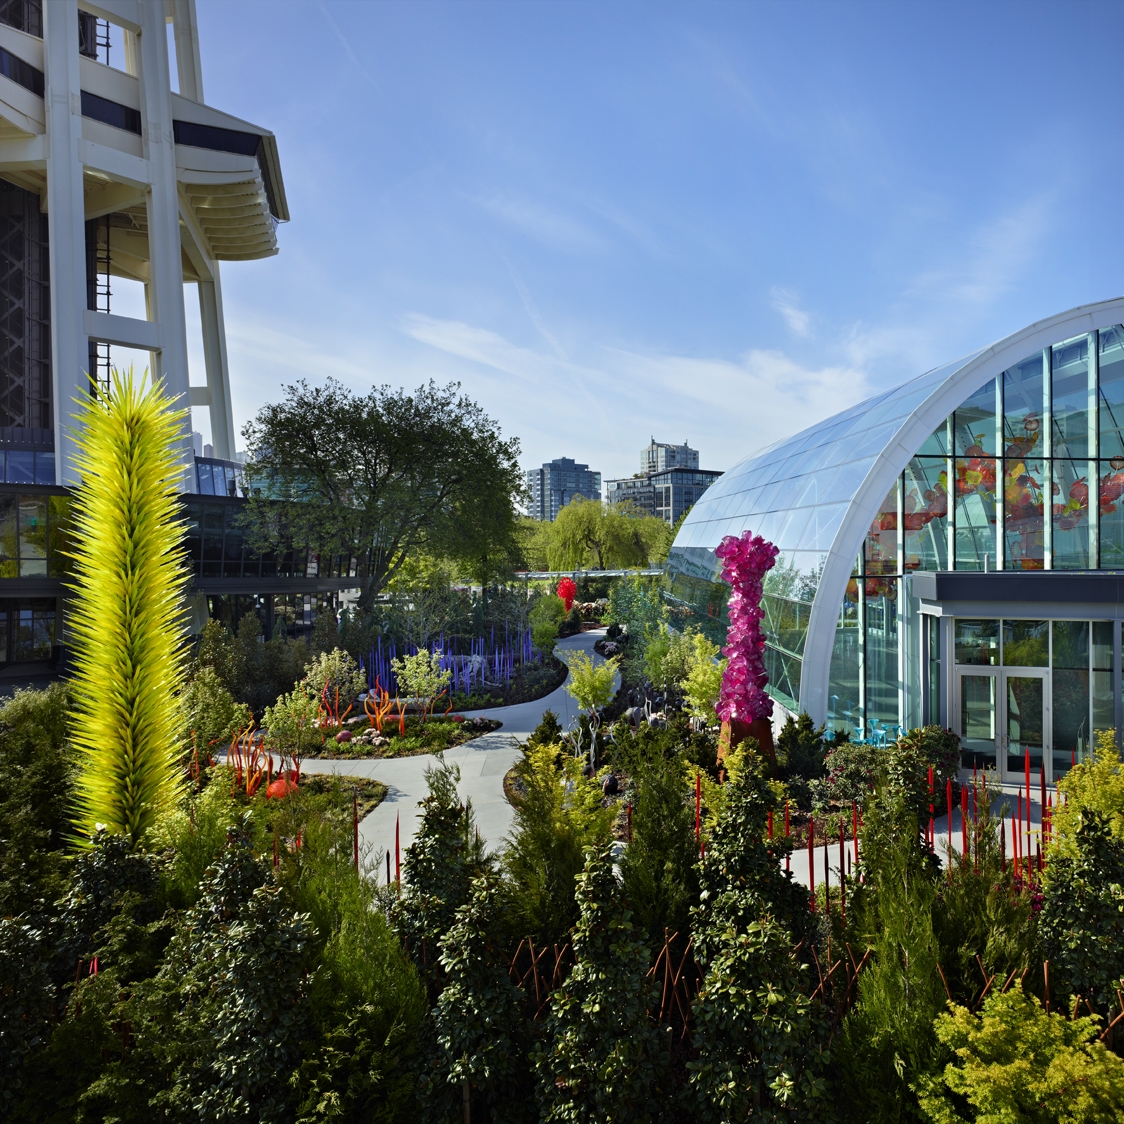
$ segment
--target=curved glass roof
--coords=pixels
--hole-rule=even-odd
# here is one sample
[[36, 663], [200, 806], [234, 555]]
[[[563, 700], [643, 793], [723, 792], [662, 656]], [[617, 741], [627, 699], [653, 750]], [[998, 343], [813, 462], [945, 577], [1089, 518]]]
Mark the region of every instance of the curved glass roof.
[[721, 568], [712, 552], [725, 535], [738, 535], [748, 528], [777, 545], [781, 552], [778, 563], [805, 575], [815, 575], [825, 552], [830, 550], [846, 512], [877, 459], [904, 422], [946, 377], [976, 356], [969, 357], [932, 370], [896, 388], [879, 394], [743, 460], [714, 483], [693, 507], [674, 544], [677, 566], [692, 576], [716, 580]]
[[[1124, 298], [1076, 309], [1034, 324], [986, 348], [928, 372], [877, 395], [745, 458], [716, 481], [690, 511], [672, 546], [666, 569], [674, 588], [679, 578], [719, 582], [720, 567], [713, 552], [723, 537], [751, 530], [779, 546], [778, 564], [765, 583], [765, 608], [773, 661], [769, 676], [781, 697], [805, 707], [817, 722], [827, 714], [829, 665], [835, 628], [864, 538], [903, 471], [931, 434], [976, 391], [1034, 351], [1092, 330], [1103, 329], [1124, 319]], [[722, 614], [713, 594], [708, 594], [705, 615], [717, 621]]]

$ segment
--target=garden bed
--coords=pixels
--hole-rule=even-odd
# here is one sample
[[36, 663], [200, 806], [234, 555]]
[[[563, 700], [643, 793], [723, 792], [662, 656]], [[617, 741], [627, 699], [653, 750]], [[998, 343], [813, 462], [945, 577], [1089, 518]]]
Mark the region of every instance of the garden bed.
[[553, 657], [547, 663], [527, 665], [523, 673], [513, 677], [510, 685], [505, 687], [496, 686], [494, 691], [481, 694], [474, 692], [469, 695], [458, 693], [452, 696], [451, 703], [457, 712], [470, 712], [474, 710], [489, 709], [536, 701], [554, 692], [565, 682], [569, 669], [563, 661]]
[[405, 718], [405, 736], [400, 736], [397, 723], [385, 722], [383, 735], [370, 728], [354, 735], [350, 741], [338, 742], [331, 737], [314, 756], [320, 759], [338, 759], [395, 758], [438, 753], [503, 727], [500, 721], [481, 717], [465, 719], [460, 722], [438, 717], [423, 723], [413, 715]]
[[358, 817], [360, 821], [376, 809], [387, 795], [388, 786], [377, 780], [370, 778], [361, 778], [329, 773], [302, 773], [298, 789], [308, 795], [327, 795], [334, 792], [337, 779], [345, 793], [353, 792], [357, 798], [358, 810]]

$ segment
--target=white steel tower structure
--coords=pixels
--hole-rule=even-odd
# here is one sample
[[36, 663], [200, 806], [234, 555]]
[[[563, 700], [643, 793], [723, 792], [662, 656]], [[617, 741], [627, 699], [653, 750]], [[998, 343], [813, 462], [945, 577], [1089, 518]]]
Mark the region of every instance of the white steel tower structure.
[[[152, 368], [183, 404], [209, 407], [215, 458], [231, 460], [235, 451], [219, 262], [256, 259], [277, 253], [276, 225], [289, 218], [274, 134], [204, 103], [195, 0], [0, 0], [0, 443], [37, 451], [36, 483], [76, 484], [67, 435], [73, 399], [106, 373], [109, 346], [149, 351]], [[198, 286], [206, 385], [189, 386], [184, 284]], [[115, 314], [108, 299], [114, 277], [144, 283], [146, 318]], [[173, 27], [178, 93], [173, 88], [167, 25]], [[191, 444], [184, 426], [184, 467], [191, 464]], [[185, 490], [194, 490], [195, 473], [185, 473]]]

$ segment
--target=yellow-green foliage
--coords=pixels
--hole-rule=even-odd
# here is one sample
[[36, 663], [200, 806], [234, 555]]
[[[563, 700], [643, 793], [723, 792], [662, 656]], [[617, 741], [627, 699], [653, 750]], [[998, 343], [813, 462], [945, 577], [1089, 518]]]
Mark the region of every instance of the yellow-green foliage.
[[205, 667], [199, 669], [186, 686], [180, 698], [186, 739], [205, 758], [209, 747], [225, 748], [235, 734], [249, 726], [253, 718], [247, 704], [235, 702], [212, 667]]
[[602, 662], [595, 662], [585, 652], [575, 652], [568, 657], [570, 673], [566, 688], [582, 709], [591, 711], [604, 706], [611, 700], [619, 662], [615, 657], [607, 659]]
[[1104, 813], [1115, 836], [1124, 840], [1124, 768], [1115, 745], [1114, 731], [1097, 731], [1095, 752], [1091, 758], [1074, 766], [1059, 783], [1059, 790], [1064, 796], [1064, 801], [1055, 809], [1053, 818], [1054, 844], [1060, 851], [1073, 853], [1073, 839], [1079, 816], [1083, 810], [1093, 810]]
[[699, 632], [691, 637], [692, 649], [687, 664], [686, 676], [680, 683], [689, 710], [693, 717], [706, 719], [711, 722], [716, 721], [715, 710], [727, 661], [715, 659], [720, 649]]
[[317, 732], [316, 723], [320, 709], [320, 699], [314, 695], [306, 679], [294, 684], [292, 691], [279, 697], [273, 707], [266, 707], [263, 716], [263, 728], [268, 731], [267, 744], [282, 754], [301, 758], [309, 747], [323, 740]]
[[414, 655], [407, 654], [391, 661], [400, 689], [418, 705], [426, 708], [447, 689], [452, 678], [452, 671], [440, 669], [441, 653], [437, 651], [431, 653], [422, 648]]
[[[922, 1081], [918, 1090], [923, 1111], [935, 1124], [1112, 1124], [1124, 1118], [1124, 1061], [1097, 1040], [1097, 1020], [1091, 1018], [1069, 1019], [1059, 1013], [1047, 1013], [1035, 997], [1024, 994], [1018, 983], [1008, 992], [989, 995], [979, 1016], [960, 1006], [951, 1005], [951, 1013], [938, 1015], [935, 1026], [939, 1040], [954, 1051], [957, 1060], [946, 1066], [942, 1077]], [[960, 1107], [970, 1105], [969, 1116], [961, 1115]]]
[[91, 835], [99, 822], [141, 846], [160, 819], [174, 809], [181, 785], [182, 717], [178, 697], [185, 677], [183, 599], [188, 573], [180, 547], [183, 530], [177, 494], [184, 470], [178, 452], [186, 410], [176, 410], [162, 387], [114, 369], [110, 392], [79, 400], [76, 466], [83, 480], [75, 496], [74, 599], [69, 622], [74, 638], [75, 668], [72, 737], [81, 765], [76, 794], [75, 829], [82, 838]]

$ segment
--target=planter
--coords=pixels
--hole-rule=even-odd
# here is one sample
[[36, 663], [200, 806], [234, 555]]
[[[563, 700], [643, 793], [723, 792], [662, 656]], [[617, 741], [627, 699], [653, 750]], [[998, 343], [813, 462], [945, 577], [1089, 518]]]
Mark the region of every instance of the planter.
[[718, 748], [718, 760], [720, 764], [729, 752], [748, 737], [753, 737], [758, 741], [761, 753], [775, 767], [776, 761], [771, 722], [767, 719], [755, 719], [749, 722], [734, 719], [722, 722]]

